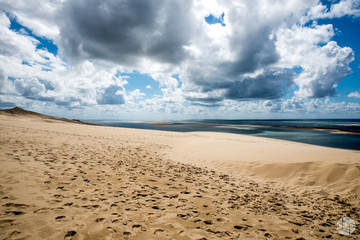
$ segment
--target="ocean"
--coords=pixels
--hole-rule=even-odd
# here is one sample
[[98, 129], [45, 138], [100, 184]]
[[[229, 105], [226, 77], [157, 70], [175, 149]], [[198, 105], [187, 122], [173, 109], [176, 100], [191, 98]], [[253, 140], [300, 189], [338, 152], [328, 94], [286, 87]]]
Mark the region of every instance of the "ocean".
[[360, 150], [360, 119], [315, 119], [267, 120], [237, 120], [205, 119], [203, 120], [189, 120], [178, 122], [132, 122], [101, 120], [87, 120], [86, 122], [107, 126], [143, 129], [148, 129], [165, 131], [188, 132], [204, 131], [211, 132], [219, 132], [250, 135], [255, 136], [278, 139], [317, 145], [322, 146], [337, 148], [356, 150]]

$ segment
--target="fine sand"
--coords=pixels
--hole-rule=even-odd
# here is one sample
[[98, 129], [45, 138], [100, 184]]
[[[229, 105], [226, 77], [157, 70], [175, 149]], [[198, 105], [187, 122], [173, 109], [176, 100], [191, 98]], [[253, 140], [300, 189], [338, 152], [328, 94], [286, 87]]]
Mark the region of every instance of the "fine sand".
[[[39, 116], [0, 114], [0, 239], [299, 239], [359, 239], [360, 215], [360, 152], [322, 147], [284, 141], [232, 134], [214, 133], [183, 133], [117, 128], [78, 124]], [[346, 216], [351, 217], [358, 225], [354, 233], [349, 236], [341, 236], [336, 229], [337, 220]]]

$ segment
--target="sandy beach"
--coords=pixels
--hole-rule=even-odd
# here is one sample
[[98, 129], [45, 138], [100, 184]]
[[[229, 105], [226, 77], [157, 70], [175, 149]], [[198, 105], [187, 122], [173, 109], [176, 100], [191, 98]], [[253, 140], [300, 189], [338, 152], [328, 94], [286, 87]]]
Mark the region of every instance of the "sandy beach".
[[[40, 116], [0, 114], [0, 239], [299, 239], [360, 239], [360, 152], [322, 147], [278, 140], [232, 134], [203, 132], [183, 133], [96, 126], [65, 122], [60, 119], [48, 119]], [[337, 220], [346, 216], [351, 217], [357, 224], [357, 229], [349, 236], [340, 235], [336, 228]]]

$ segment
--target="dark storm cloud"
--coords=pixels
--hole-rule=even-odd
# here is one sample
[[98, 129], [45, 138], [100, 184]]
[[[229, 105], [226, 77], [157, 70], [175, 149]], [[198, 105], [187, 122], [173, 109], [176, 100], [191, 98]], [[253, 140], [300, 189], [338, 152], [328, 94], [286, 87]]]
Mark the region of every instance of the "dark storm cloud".
[[[215, 74], [211, 76], [210, 74], [200, 75], [196, 75], [197, 71], [194, 72], [192, 76], [192, 84], [187, 85], [184, 92], [193, 93], [190, 97], [186, 97], [187, 99], [198, 103], [201, 102], [205, 104], [219, 104], [223, 99], [242, 100], [271, 99], [276, 99], [285, 95], [288, 88], [294, 84], [293, 81], [295, 74], [293, 73], [277, 69], [275, 70], [267, 70], [263, 73], [255, 77], [245, 77], [232, 75], [228, 72], [224, 72], [218, 76]], [[211, 94], [219, 90], [219, 94], [214, 97]], [[205, 98], [203, 94], [207, 94]], [[197, 97], [199, 93], [199, 97]]]
[[256, 70], [277, 62], [279, 60], [279, 56], [276, 50], [274, 39], [270, 39], [270, 35], [272, 30], [269, 26], [260, 26], [257, 28], [249, 28], [245, 37], [244, 34], [239, 33], [235, 30], [231, 38], [230, 45], [231, 43], [231, 49], [236, 53], [236, 57], [235, 61], [223, 63], [219, 67], [224, 67], [229, 74], [235, 75], [247, 73], [250, 73]]
[[[228, 57], [222, 59], [213, 54], [209, 54], [203, 61], [196, 61], [196, 64], [188, 64], [186, 67], [185, 82], [185, 92], [191, 92], [190, 96], [205, 103], [208, 104], [212, 102], [214, 97], [220, 102], [224, 99], [241, 100], [264, 99], [273, 99], [278, 98], [284, 95], [284, 91], [293, 83], [293, 75], [272, 66], [281, 59], [276, 46], [276, 37], [274, 33], [281, 24], [280, 18], [269, 19], [267, 22], [257, 10], [259, 2], [249, 3], [247, 15], [241, 9], [235, 8], [229, 10], [227, 19], [231, 28], [231, 31], [228, 36], [228, 43], [218, 47], [228, 47]], [[196, 98], [196, 92], [199, 93], [200, 99]], [[220, 50], [217, 55], [223, 55]], [[263, 71], [262, 75], [256, 73]], [[209, 95], [204, 98], [204, 94]]]
[[268, 72], [254, 78], [246, 78], [241, 81], [236, 81], [228, 87], [226, 92], [225, 97], [229, 99], [242, 99], [246, 100], [257, 99], [273, 99], [280, 98], [285, 92], [292, 82], [293, 74], [288, 73]]
[[90, 58], [110, 60], [119, 63], [127, 65], [133, 65], [142, 57], [150, 58], [162, 62], [179, 63], [186, 55], [183, 47], [188, 44], [193, 32], [193, 27], [191, 15], [190, 16], [192, 1], [140, 0], [111, 0], [107, 1], [95, 0], [79, 0], [75, 1], [67, 1], [62, 10], [61, 42], [62, 48], [67, 56], [74, 59]]

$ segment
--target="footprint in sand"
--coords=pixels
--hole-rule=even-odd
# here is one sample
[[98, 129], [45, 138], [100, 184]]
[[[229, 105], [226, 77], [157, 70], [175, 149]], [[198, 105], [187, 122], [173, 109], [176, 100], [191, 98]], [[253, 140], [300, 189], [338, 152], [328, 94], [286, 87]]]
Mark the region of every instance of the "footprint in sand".
[[104, 218], [98, 218], [94, 221], [99, 222], [101, 222], [106, 219]]
[[167, 234], [165, 230], [159, 228], [157, 229], [152, 233], [155, 235], [162, 236], [166, 236]]
[[9, 203], [7, 203], [2, 206], [7, 207], [17, 207], [22, 208], [29, 207], [29, 205], [23, 204]]
[[58, 216], [54, 218], [56, 219], [55, 220], [59, 221], [67, 217], [65, 216]]
[[238, 230], [242, 230], [246, 231], [249, 227], [250, 228], [252, 227], [248, 225], [234, 225], [234, 228]]
[[7, 214], [20, 215], [26, 214], [24, 212], [20, 211], [7, 211], [5, 213]]
[[64, 239], [65, 240], [69, 240], [73, 239], [73, 235], [74, 236], [78, 233], [75, 231], [69, 231], [65, 234]]
[[143, 231], [143, 232], [147, 231], [146, 227], [139, 224], [135, 224], [132, 226], [132, 230], [136, 232], [138, 232]]

